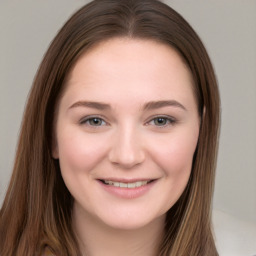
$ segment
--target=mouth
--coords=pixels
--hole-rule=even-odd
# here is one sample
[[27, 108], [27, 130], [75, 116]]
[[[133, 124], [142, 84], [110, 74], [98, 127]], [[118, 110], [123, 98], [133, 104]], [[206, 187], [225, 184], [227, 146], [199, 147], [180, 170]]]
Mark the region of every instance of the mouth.
[[155, 185], [158, 179], [147, 179], [143, 178], [131, 179], [124, 179], [112, 178], [108, 177], [110, 178], [104, 178], [98, 179], [98, 181], [102, 188], [109, 193], [117, 197], [125, 199], [134, 199], [142, 196], [148, 193]]
[[145, 180], [130, 182], [122, 182], [110, 180], [102, 180], [102, 179], [99, 181], [106, 185], [120, 188], [125, 188], [132, 189], [141, 187], [153, 182], [155, 180]]

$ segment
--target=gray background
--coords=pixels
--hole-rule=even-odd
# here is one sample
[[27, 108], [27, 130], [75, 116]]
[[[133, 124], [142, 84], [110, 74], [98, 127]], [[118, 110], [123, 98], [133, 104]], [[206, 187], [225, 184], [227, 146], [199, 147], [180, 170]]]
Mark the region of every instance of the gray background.
[[[199, 34], [207, 47], [215, 68], [220, 88], [222, 103], [222, 124], [219, 157], [218, 162], [216, 186], [214, 201], [214, 208], [231, 215], [241, 220], [256, 223], [256, 0], [175, 0], [164, 1], [169, 4], [186, 18]], [[3, 199], [11, 173], [20, 124], [27, 95], [37, 68], [48, 45], [64, 22], [78, 8], [88, 1], [76, 0], [0, 0], [0, 205]]]

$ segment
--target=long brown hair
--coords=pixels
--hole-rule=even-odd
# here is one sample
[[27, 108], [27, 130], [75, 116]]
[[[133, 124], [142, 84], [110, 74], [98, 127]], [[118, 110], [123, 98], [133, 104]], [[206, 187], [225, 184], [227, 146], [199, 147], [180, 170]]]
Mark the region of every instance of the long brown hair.
[[12, 177], [8, 189], [0, 214], [0, 256], [29, 255], [40, 255], [47, 245], [56, 255], [67, 256], [81, 256], [75, 236], [72, 230], [71, 218], [73, 199], [66, 187], [61, 176], [58, 161], [52, 158], [52, 152], [54, 120], [54, 113], [64, 85], [65, 78], [76, 61], [82, 54], [96, 44], [104, 40], [116, 37], [126, 37], [155, 40], [167, 44], [178, 52], [190, 69], [194, 80], [194, 92], [197, 100], [199, 113], [201, 117], [201, 125], [198, 143], [194, 158], [190, 179], [185, 190], [180, 198], [167, 214], [164, 239], [159, 250], [159, 256], [206, 256], [218, 256], [214, 242], [211, 227], [211, 211], [219, 128], [219, 93], [212, 65], [204, 46], [198, 36], [187, 22], [176, 12], [171, 8], [158, 0], [94, 0], [75, 13], [62, 28], [54, 39], [45, 55], [34, 80], [27, 103], [23, 119]]

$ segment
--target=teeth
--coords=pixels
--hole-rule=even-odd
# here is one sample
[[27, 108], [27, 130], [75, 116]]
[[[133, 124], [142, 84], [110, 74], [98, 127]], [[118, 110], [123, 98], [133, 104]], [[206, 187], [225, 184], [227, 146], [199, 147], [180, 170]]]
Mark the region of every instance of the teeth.
[[128, 186], [128, 184], [124, 183], [120, 183], [120, 187], [123, 188], [127, 188]]
[[136, 187], [136, 183], [129, 183], [128, 186], [128, 188], [135, 188]]
[[128, 188], [134, 188], [143, 186], [149, 183], [151, 181], [139, 181], [132, 183], [130, 183], [116, 182], [108, 180], [104, 180], [104, 183], [108, 185], [115, 186], [113, 187]]

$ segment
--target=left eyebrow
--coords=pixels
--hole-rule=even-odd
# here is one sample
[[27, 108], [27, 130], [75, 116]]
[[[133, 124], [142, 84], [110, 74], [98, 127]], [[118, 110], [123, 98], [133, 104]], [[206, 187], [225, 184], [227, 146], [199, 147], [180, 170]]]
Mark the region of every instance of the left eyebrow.
[[186, 111], [188, 110], [182, 105], [182, 104], [175, 100], [168, 100], [164, 101], [152, 101], [145, 104], [143, 108], [145, 110], [152, 110], [164, 107], [172, 106], [173, 107], [177, 107], [182, 109]]
[[69, 109], [77, 107], [86, 107], [100, 110], [104, 110], [112, 108], [110, 107], [111, 106], [105, 103], [99, 102], [83, 101], [77, 101], [79, 102], [75, 102], [74, 104], [69, 107]]

